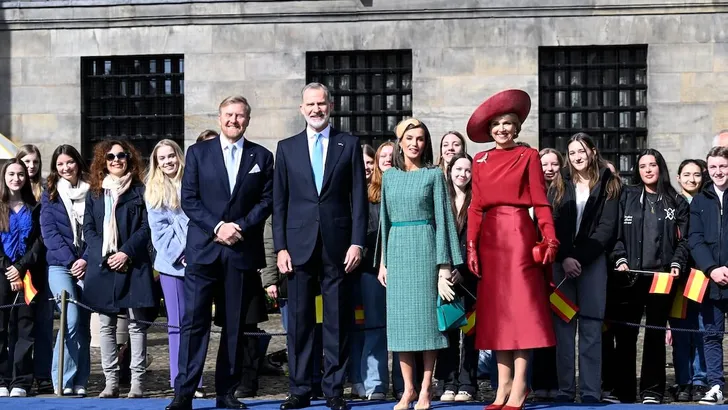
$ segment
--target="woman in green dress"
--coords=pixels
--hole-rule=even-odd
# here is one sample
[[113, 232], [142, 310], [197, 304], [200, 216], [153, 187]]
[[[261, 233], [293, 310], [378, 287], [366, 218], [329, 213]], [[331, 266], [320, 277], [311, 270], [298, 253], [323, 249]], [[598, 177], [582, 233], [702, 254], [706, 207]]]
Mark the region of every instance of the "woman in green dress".
[[[409, 404], [417, 400], [416, 410], [424, 410], [430, 407], [432, 374], [438, 350], [448, 347], [447, 337], [438, 328], [436, 311], [438, 295], [447, 302], [455, 299], [451, 279], [451, 267], [462, 263], [456, 227], [443, 174], [439, 168], [433, 166], [431, 136], [425, 124], [415, 119], [407, 119], [399, 123], [395, 130], [398, 140], [392, 167], [384, 173], [381, 198], [382, 258], [378, 279], [387, 289], [387, 330], [388, 350], [399, 353], [399, 360], [405, 384], [404, 393], [395, 410], [409, 409]], [[419, 399], [414, 386], [414, 352], [424, 352], [424, 373]]]

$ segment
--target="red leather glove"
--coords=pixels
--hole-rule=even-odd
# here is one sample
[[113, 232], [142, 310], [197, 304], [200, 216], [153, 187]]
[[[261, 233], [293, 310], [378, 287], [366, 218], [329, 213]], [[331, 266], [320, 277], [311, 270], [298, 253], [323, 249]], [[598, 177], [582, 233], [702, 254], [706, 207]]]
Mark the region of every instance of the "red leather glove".
[[477, 247], [474, 241], [467, 241], [467, 264], [469, 269], [473, 274], [479, 278], [481, 277], [479, 270], [479, 267], [477, 251]]
[[546, 243], [547, 247], [544, 253], [542, 264], [547, 265], [551, 264], [555, 261], [558, 250], [560, 244], [558, 240], [554, 239], [544, 239], [544, 243]]

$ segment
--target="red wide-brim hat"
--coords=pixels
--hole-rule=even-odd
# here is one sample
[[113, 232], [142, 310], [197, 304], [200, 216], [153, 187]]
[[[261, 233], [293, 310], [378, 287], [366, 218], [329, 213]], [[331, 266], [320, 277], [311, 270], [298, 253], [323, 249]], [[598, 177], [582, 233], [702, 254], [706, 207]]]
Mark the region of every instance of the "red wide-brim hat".
[[470, 140], [477, 143], [484, 143], [494, 141], [491, 135], [490, 122], [494, 117], [507, 114], [515, 114], [523, 124], [529, 113], [531, 105], [531, 98], [525, 91], [514, 89], [499, 92], [492, 96], [482, 103], [474, 112], [471, 116], [467, 124], [466, 131]]

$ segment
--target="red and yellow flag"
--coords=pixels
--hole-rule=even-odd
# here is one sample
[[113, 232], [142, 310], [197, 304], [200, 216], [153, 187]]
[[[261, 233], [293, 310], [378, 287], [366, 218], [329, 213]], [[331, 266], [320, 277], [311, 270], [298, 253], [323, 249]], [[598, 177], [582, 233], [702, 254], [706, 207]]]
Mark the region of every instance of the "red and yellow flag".
[[668, 294], [670, 293], [674, 278], [673, 276], [666, 272], [655, 272], [653, 275], [653, 279], [651, 287], [648, 293], [657, 294]]
[[358, 325], [363, 325], [365, 322], [364, 309], [365, 308], [361, 305], [355, 307], [355, 312], [354, 310], [355, 318], [355, 323]]
[[25, 301], [28, 306], [37, 294], [38, 292], [34, 286], [32, 282], [32, 277], [30, 271], [27, 271], [23, 279], [23, 284]]
[[674, 318], [685, 319], [687, 314], [688, 299], [683, 295], [684, 285], [680, 284], [675, 295], [669, 315], [669, 317]]
[[316, 323], [319, 324], [323, 323], [323, 302], [322, 295], [318, 295], [315, 299], [315, 309]]
[[558, 316], [567, 323], [570, 322], [579, 310], [579, 308], [570, 300], [558, 289], [555, 289], [551, 294], [549, 298], [551, 307], [554, 312]]
[[686, 298], [701, 303], [703, 299], [709, 282], [708, 279], [702, 271], [692, 268], [683, 294]]
[[476, 314], [475, 310], [473, 310], [467, 314], [467, 324], [463, 326], [460, 328], [464, 334], [469, 336], [473, 334], [475, 331], [475, 324]]

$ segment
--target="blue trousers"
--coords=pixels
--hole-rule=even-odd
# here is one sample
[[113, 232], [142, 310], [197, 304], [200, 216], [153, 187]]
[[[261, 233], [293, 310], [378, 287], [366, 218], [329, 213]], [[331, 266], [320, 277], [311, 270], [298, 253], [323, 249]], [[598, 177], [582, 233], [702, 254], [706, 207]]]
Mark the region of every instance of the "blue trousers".
[[[288, 332], [288, 311], [287, 300], [282, 299], [279, 304], [282, 324], [284, 331]], [[313, 373], [312, 382], [315, 384], [320, 384], [322, 379], [322, 365], [321, 360], [314, 360], [313, 367]], [[321, 339], [322, 335], [321, 330], [321, 326], [317, 325], [314, 338], [314, 349], [319, 352], [318, 356], [323, 358], [323, 345]], [[267, 344], [266, 342], [265, 350], [267, 350]], [[269, 342], [270, 337], [266, 338]]]
[[703, 317], [703, 321], [706, 333], [703, 334], [704, 350], [708, 385], [713, 386], [717, 385], [722, 388], [725, 384], [725, 380], [723, 374], [723, 333], [725, 330], [725, 316], [728, 311], [728, 300], [713, 300], [706, 298], [702, 302], [701, 310]]
[[[352, 383], [363, 383], [367, 395], [374, 393], [387, 393], [389, 383], [388, 366], [388, 357], [386, 333], [386, 290], [379, 282], [375, 274], [367, 273], [361, 273], [352, 287], [352, 294], [355, 306], [362, 306], [364, 311], [364, 325], [357, 325], [350, 335], [349, 378]], [[380, 329], [363, 331], [364, 328], [374, 328], [383, 327]]]
[[[672, 334], [673, 346], [672, 350], [676, 381], [677, 385], [695, 385], [706, 386], [708, 382], [702, 333], [673, 331]], [[685, 319], [673, 318], [669, 319], [671, 327], [677, 329], [687, 329], [704, 331], [705, 329], [699, 303], [689, 302], [686, 317]]]

